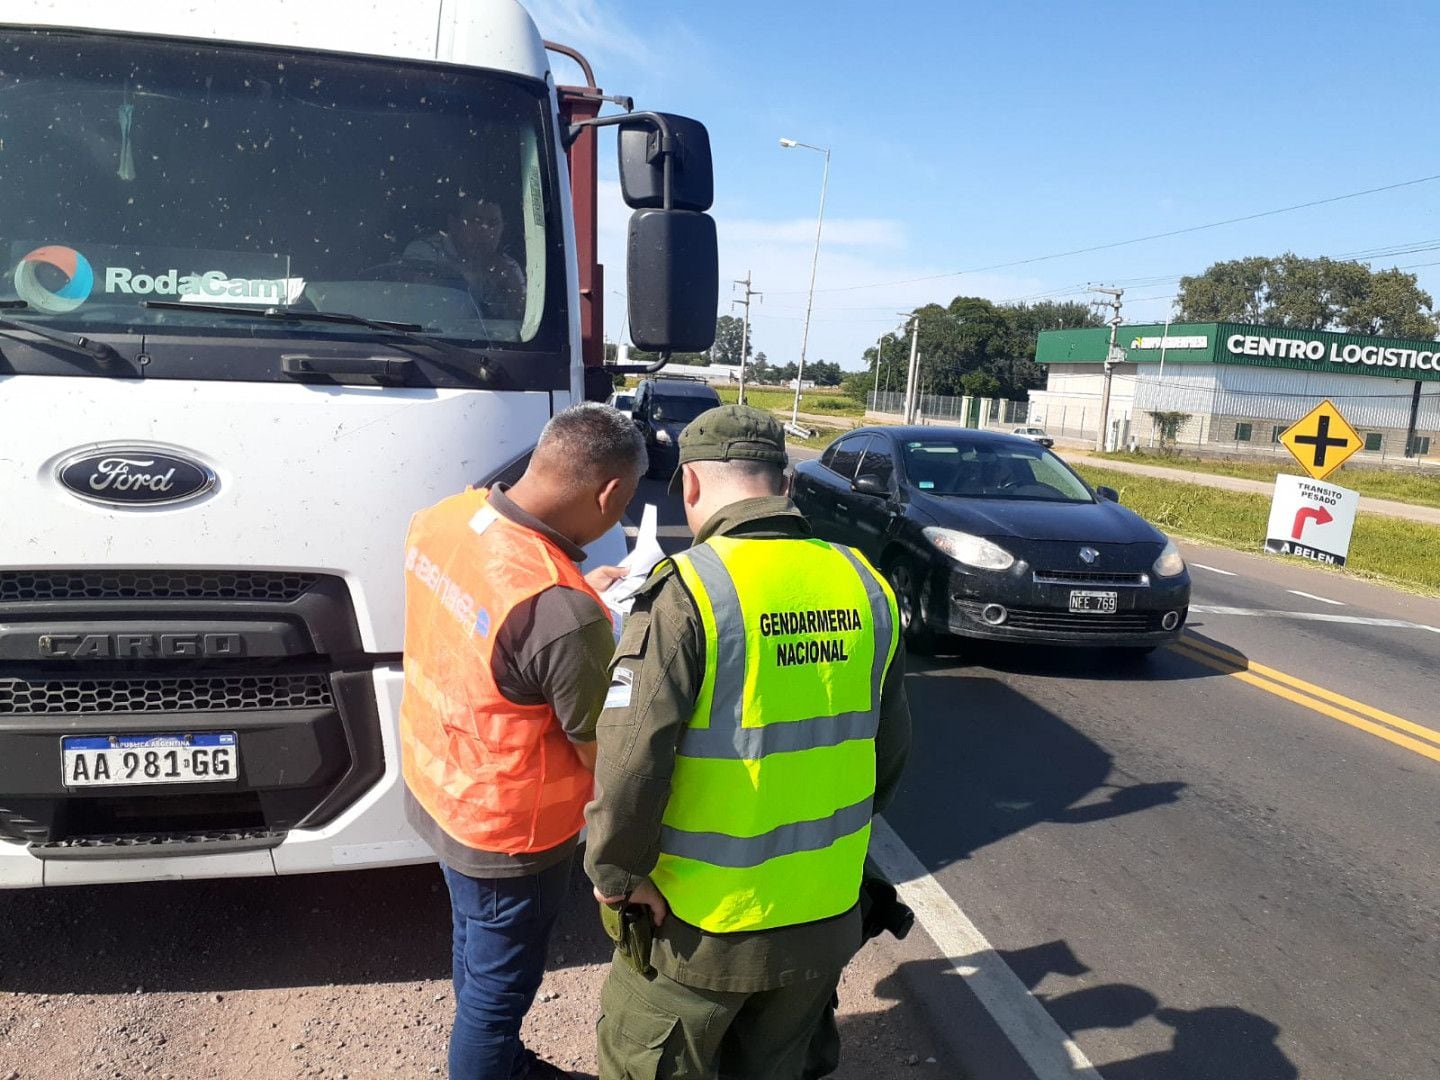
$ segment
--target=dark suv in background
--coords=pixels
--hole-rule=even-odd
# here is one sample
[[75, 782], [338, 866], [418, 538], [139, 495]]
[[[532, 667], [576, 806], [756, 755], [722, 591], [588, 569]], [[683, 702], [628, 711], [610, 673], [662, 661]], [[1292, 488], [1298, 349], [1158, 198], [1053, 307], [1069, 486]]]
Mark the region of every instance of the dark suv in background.
[[667, 480], [678, 466], [678, 439], [685, 426], [704, 412], [721, 404], [718, 393], [699, 378], [679, 377], [663, 377], [642, 379], [637, 389], [631, 415], [644, 435], [649, 459], [648, 477]]

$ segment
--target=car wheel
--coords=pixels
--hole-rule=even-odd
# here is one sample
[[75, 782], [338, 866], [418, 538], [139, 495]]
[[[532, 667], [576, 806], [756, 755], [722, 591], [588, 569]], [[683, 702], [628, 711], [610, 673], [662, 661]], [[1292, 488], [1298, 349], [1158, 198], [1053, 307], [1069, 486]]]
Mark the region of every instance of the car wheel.
[[921, 585], [922, 581], [910, 562], [902, 558], [889, 565], [886, 576], [896, 596], [902, 634], [909, 650], [919, 655], [933, 655], [937, 643], [936, 636], [928, 627], [924, 614]]

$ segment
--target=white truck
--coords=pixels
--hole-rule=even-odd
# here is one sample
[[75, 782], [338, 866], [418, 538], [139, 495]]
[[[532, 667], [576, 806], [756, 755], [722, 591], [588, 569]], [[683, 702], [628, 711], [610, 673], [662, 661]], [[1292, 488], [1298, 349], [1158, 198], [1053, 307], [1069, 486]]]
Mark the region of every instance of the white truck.
[[[518, 474], [546, 419], [581, 396], [603, 399], [612, 387], [601, 363], [601, 269], [596, 261], [596, 127], [619, 126], [621, 191], [630, 207], [630, 336], [644, 349], [703, 349], [712, 338], [717, 289], [709, 141], [701, 124], [604, 97], [578, 53], [542, 41], [527, 13], [512, 0], [430, 0], [377, 4], [274, 0], [197, 5], [189, 0], [6, 0], [0, 7], [0, 748], [0, 887], [295, 873], [413, 863], [431, 857], [403, 821], [396, 729], [402, 682], [403, 535], [412, 512], [466, 486]], [[590, 86], [556, 86], [546, 50], [574, 56]], [[599, 117], [606, 100], [627, 111]]]

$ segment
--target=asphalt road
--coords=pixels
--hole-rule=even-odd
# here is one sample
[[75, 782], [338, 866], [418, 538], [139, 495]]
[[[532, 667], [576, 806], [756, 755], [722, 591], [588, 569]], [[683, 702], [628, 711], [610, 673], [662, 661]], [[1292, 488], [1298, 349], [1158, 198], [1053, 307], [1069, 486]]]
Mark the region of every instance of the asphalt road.
[[[1288, 1077], [1417, 1080], [1440, 1074], [1440, 775], [1440, 604], [1276, 558], [1188, 546], [1196, 605], [1184, 644], [1127, 667], [1109, 664], [1098, 654], [1063, 650], [967, 648], [956, 656], [914, 662], [908, 684], [918, 748], [889, 823], [1108, 1080], [1281, 1080]], [[636, 501], [656, 501], [667, 546], [681, 546], [681, 508], [648, 481]], [[976, 1080], [1023, 1075], [991, 1042], [968, 1061]]]

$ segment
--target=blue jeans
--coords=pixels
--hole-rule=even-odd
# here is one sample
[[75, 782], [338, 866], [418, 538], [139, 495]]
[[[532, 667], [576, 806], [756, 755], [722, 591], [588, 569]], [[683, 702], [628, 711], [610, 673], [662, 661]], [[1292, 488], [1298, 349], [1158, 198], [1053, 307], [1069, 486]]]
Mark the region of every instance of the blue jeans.
[[476, 879], [441, 865], [451, 898], [453, 927], [452, 961], [456, 1012], [449, 1048], [449, 1080], [518, 1080], [526, 1075], [532, 1055], [522, 1045], [519, 1031], [543, 978], [550, 935], [568, 889], [573, 855], [533, 876]]

